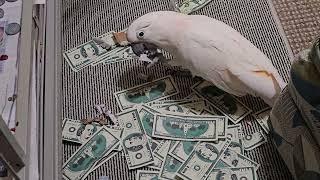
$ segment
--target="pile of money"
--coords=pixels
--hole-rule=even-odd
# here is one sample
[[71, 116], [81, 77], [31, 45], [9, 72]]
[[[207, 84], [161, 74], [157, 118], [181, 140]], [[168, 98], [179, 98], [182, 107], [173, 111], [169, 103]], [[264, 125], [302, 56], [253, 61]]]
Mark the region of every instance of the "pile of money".
[[79, 46], [69, 50], [63, 53], [64, 60], [65, 59], [73, 71], [77, 72], [86, 67], [90, 66], [95, 66], [101, 63], [108, 64], [122, 61], [131, 60], [135, 58], [135, 56], [130, 46], [122, 46], [123, 40], [120, 38], [121, 42], [117, 42], [119, 41], [118, 33], [112, 31], [107, 33], [106, 33], [92, 39], [92, 40], [85, 43]]
[[[80, 120], [64, 119], [62, 136], [63, 140], [83, 145], [70, 158], [63, 166], [63, 175], [68, 179], [83, 179], [91, 172], [103, 164], [118, 153], [123, 152], [130, 170], [137, 169], [136, 179], [189, 179], [257, 179], [257, 171], [259, 164], [244, 155], [244, 151], [249, 151], [265, 143], [267, 138], [262, 130], [251, 134], [243, 135], [242, 129], [239, 123], [245, 116], [249, 115], [252, 111], [235, 97], [220, 90], [207, 81], [201, 81], [190, 88], [195, 92], [183, 99], [173, 100], [169, 98], [179, 93], [179, 89], [171, 76], [166, 76], [135, 87], [114, 93], [116, 100], [122, 112], [115, 115], [112, 119], [114, 125], [104, 125], [94, 122], [85, 125]], [[263, 126], [268, 109], [254, 114]], [[103, 114], [106, 108], [94, 108], [100, 109], [98, 114]], [[141, 170], [145, 166], [150, 170]]]

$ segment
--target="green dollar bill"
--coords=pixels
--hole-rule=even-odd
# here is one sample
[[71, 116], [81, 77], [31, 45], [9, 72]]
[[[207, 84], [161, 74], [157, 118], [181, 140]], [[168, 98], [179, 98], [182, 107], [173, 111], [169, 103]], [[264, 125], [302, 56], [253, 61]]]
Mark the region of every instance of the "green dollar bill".
[[252, 134], [246, 135], [243, 137], [243, 145], [245, 150], [248, 151], [254, 149], [259, 146], [267, 142], [267, 137], [260, 131], [256, 132]]
[[77, 143], [81, 144], [85, 142], [95, 133], [100, 129], [100, 126], [96, 124], [90, 124], [86, 125], [82, 124], [79, 120], [75, 120], [66, 118], [63, 123], [62, 134], [62, 138], [64, 141], [68, 141]]
[[132, 109], [118, 114], [117, 113], [119, 124], [119, 126], [123, 128], [122, 141], [122, 146], [127, 162], [129, 169], [134, 169], [148, 165], [153, 163], [153, 157], [151, 149], [146, 135], [145, 134], [143, 127], [141, 123], [137, 109]]
[[183, 99], [197, 99], [201, 98], [198, 94], [194, 93], [192, 93], [190, 94]]
[[210, 180], [219, 180], [223, 179], [228, 180], [257, 180], [258, 178], [255, 170], [254, 167], [240, 167], [238, 168], [229, 168], [217, 169], [213, 169], [207, 179]]
[[[225, 118], [217, 120], [217, 132], [218, 138], [226, 138], [226, 130], [228, 125], [226, 124], [228, 123], [227, 118]], [[200, 112], [200, 115], [209, 116], [215, 117], [216, 116], [221, 116], [224, 114], [220, 112], [220, 111], [216, 109], [215, 111], [211, 111], [205, 108]]]
[[245, 156], [234, 151], [229, 148], [227, 148], [225, 152], [222, 155], [219, 162], [218, 162], [214, 168], [216, 169], [223, 168], [231, 168], [250, 167], [254, 167], [256, 171], [258, 169], [260, 165], [256, 162]]
[[165, 158], [164, 163], [161, 169], [159, 175], [160, 173], [160, 178], [163, 179], [170, 180], [175, 179], [176, 174], [179, 168], [181, 167], [182, 163], [170, 155], [168, 153]]
[[131, 60], [139, 58], [134, 54], [134, 53], [131, 47], [124, 47], [118, 46], [120, 47], [116, 47], [113, 51], [112, 49], [108, 57], [105, 58], [103, 62], [105, 64], [109, 64], [116, 63], [118, 62]]
[[180, 12], [185, 14], [189, 14], [198, 10], [202, 8], [212, 1], [213, 0], [184, 0], [179, 8]]
[[268, 134], [270, 130], [268, 123], [269, 116], [271, 111], [271, 108], [269, 107], [267, 108], [266, 108], [254, 114], [254, 116], [258, 123], [265, 132], [266, 133]]
[[138, 170], [136, 176], [136, 180], [159, 180], [159, 172], [155, 171], [154, 171]]
[[119, 140], [106, 129], [102, 128], [92, 136], [86, 143], [81, 146], [63, 166], [63, 175], [68, 179], [72, 180], [77, 179], [81, 179], [87, 175], [88, 175], [90, 169], [94, 166], [96, 161], [108, 154], [112, 151], [119, 142]]
[[140, 107], [142, 108], [138, 108], [140, 120], [141, 120], [141, 123], [147, 136], [152, 137], [153, 126], [155, 115], [154, 117], [154, 113], [153, 113], [148, 109], [144, 107]]
[[143, 84], [129, 89], [118, 92], [115, 93], [116, 99], [121, 109], [124, 110], [130, 108], [131, 108], [136, 105], [139, 104], [147, 103], [152, 101], [157, 100], [175, 95], [179, 92], [177, 86], [170, 75], [165, 77], [161, 78], [148, 83]]
[[181, 178], [187, 180], [192, 180], [196, 179], [199, 180], [203, 180], [207, 178], [210, 174], [210, 172], [223, 154], [229, 145], [231, 141], [231, 139], [227, 137], [225, 141], [221, 141], [221, 140], [216, 143], [210, 142], [200, 142], [193, 151], [190, 155], [188, 159], [184, 162], [178, 171], [177, 175]]
[[217, 119], [221, 119], [226, 118], [222, 116], [220, 117], [211, 117], [189, 116], [178, 116], [166, 115], [156, 114], [154, 122], [153, 131], [152, 136], [165, 139], [177, 140], [196, 141], [217, 141], [216, 124]]
[[195, 147], [198, 143], [199, 142], [191, 141], [177, 141], [177, 142], [172, 148], [169, 152], [170, 155], [180, 161], [183, 162], [187, 159]]
[[231, 142], [229, 146], [229, 150], [230, 149], [240, 154], [244, 154], [244, 150], [242, 138], [242, 132], [241, 125], [239, 124], [235, 125], [232, 125], [228, 126], [226, 135], [231, 138]]
[[79, 46], [69, 50], [63, 53], [64, 58], [68, 63], [73, 71], [78, 71], [85, 67], [89, 66], [90, 64], [98, 62], [104, 55], [108, 53], [108, 50], [107, 50], [103, 48], [93, 41], [92, 40], [90, 41], [85, 43]]
[[211, 83], [207, 81], [203, 81], [194, 85], [192, 88], [192, 90], [203, 98], [207, 100], [210, 104], [218, 109], [224, 113], [224, 115], [228, 116], [231, 121], [235, 124], [239, 123], [245, 116], [249, 115], [252, 111], [251, 109], [250, 109], [242, 103], [235, 97], [232, 95], [228, 94], [225, 92], [216, 87]]

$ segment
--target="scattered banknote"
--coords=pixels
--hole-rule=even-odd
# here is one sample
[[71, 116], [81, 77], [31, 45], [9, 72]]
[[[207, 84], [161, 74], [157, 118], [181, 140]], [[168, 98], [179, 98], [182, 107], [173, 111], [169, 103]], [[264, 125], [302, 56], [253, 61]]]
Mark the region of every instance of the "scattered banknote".
[[181, 167], [182, 163], [182, 162], [176, 159], [169, 154], [167, 154], [165, 158], [164, 163], [159, 173], [160, 178], [163, 179], [170, 180], [175, 179], [176, 174], [179, 168]]
[[136, 180], [158, 180], [159, 178], [159, 172], [155, 171], [154, 171], [138, 170], [136, 176]]
[[152, 152], [139, 117], [139, 114], [136, 108], [131, 110], [128, 110], [128, 111], [117, 114], [120, 127], [124, 128], [123, 129], [122, 140], [122, 146], [128, 165], [129, 169], [134, 169], [148, 165], [153, 163], [153, 157]]
[[63, 166], [63, 175], [67, 178], [71, 180], [81, 179], [88, 175], [92, 167], [95, 166], [95, 162], [105, 155], [112, 151], [119, 142], [119, 140], [106, 129], [102, 128], [97, 132], [73, 154]]
[[175, 140], [199, 141], [216, 141], [218, 138], [216, 130], [216, 123], [217, 119], [221, 119], [225, 118], [224, 116], [218, 117], [219, 116], [213, 117], [189, 116], [176, 116], [170, 115], [156, 114], [154, 121], [153, 128], [152, 136], [164, 139]]
[[223, 153], [219, 161], [215, 166], [214, 168], [216, 169], [223, 168], [230, 168], [249, 167], [253, 167], [256, 169], [258, 169], [260, 165], [256, 162], [245, 156], [234, 151], [229, 148], [227, 148]]
[[174, 146], [170, 149], [169, 154], [173, 157], [181, 162], [184, 162], [189, 156], [194, 149], [195, 147], [199, 142], [193, 141], [177, 141]]
[[64, 121], [62, 131], [62, 138], [63, 140], [77, 143], [81, 144], [85, 142], [96, 132], [100, 129], [100, 126], [96, 124], [91, 124], [85, 125], [80, 122], [82, 121], [70, 119], [66, 118]]
[[185, 14], [189, 14], [198, 10], [202, 8], [212, 1], [213, 0], [184, 0], [179, 8], [179, 10], [180, 12]]
[[116, 43], [113, 35], [114, 31], [110, 31], [97, 37], [93, 37], [93, 39], [85, 43], [67, 51], [63, 53], [63, 57], [68, 63], [73, 71], [77, 72], [82, 69], [90, 65], [94, 66], [101, 63], [108, 64], [117, 62], [122, 61], [134, 59], [135, 57], [131, 47], [127, 46], [120, 46]]
[[116, 99], [121, 109], [123, 110], [131, 108], [138, 104], [146, 103], [152, 101], [161, 99], [169, 97], [175, 95], [179, 92], [177, 86], [170, 75], [165, 77], [161, 78], [148, 83], [143, 84], [129, 89], [118, 92], [115, 93]]
[[210, 180], [258, 180], [257, 175], [255, 170], [254, 167], [242, 167], [238, 168], [229, 168], [217, 169], [213, 169], [207, 179]]
[[205, 99], [213, 106], [220, 110], [224, 113], [224, 115], [228, 116], [231, 121], [235, 124], [239, 123], [241, 120], [252, 112], [252, 110], [250, 109], [242, 103], [236, 98], [232, 95], [228, 94], [225, 92], [216, 87], [211, 83], [207, 81], [203, 81], [194, 85], [191, 89], [200, 96]]
[[180, 178], [188, 180], [192, 180], [196, 179], [199, 180], [203, 180], [207, 178], [210, 174], [210, 172], [219, 160], [228, 147], [231, 141], [227, 136], [226, 141], [218, 141], [217, 143], [211, 142], [201, 142], [198, 144], [190, 155], [188, 159], [183, 163], [177, 173], [177, 174]]
[[226, 135], [231, 138], [231, 142], [229, 146], [229, 150], [230, 149], [240, 154], [244, 154], [244, 148], [242, 138], [242, 132], [241, 125], [239, 124], [235, 125], [232, 125], [228, 126]]
[[269, 125], [268, 127], [268, 122], [270, 111], [271, 113], [271, 108], [269, 107], [267, 108], [266, 108], [254, 114], [254, 116], [261, 127], [265, 132], [266, 133], [268, 134], [270, 130]]
[[255, 149], [257, 147], [267, 142], [267, 137], [262, 133], [264, 132], [259, 131], [257, 132], [256, 132], [252, 134], [245, 135], [243, 138], [243, 143], [244, 149], [248, 151], [249, 150]]
[[159, 110], [163, 110], [176, 113], [188, 114], [192, 114], [197, 115], [195, 114], [200, 114], [203, 109], [205, 108], [205, 104], [203, 99], [199, 99], [195, 100], [194, 99], [190, 100], [186, 100], [180, 101], [182, 100], [169, 101], [171, 102], [165, 101], [165, 102], [161, 104], [156, 106], [157, 105], [153, 104], [152, 107], [155, 107], [159, 109]]
[[157, 156], [155, 154], [154, 157], [154, 163], [150, 165], [146, 166], [153, 169], [160, 170], [162, 166], [163, 162], [163, 160]]

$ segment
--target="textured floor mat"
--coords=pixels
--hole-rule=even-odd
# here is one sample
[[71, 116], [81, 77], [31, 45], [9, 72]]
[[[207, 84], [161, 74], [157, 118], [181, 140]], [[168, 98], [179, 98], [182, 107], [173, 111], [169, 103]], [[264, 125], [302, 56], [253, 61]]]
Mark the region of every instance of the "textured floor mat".
[[[93, 105], [105, 103], [113, 112], [120, 112], [112, 92], [114, 92], [143, 83], [137, 76], [140, 72], [153, 74], [157, 77], [163, 77], [166, 73], [166, 67], [156, 66], [148, 70], [144, 68], [140, 62], [133, 61], [107, 65], [100, 65], [93, 67], [88, 67], [75, 74], [71, 69], [65, 60], [62, 67], [63, 77], [62, 88], [63, 86], [63, 117], [75, 119], [80, 119], [93, 116], [94, 112]], [[62, 0], [63, 14], [62, 31], [63, 29], [63, 49], [67, 50], [90, 40], [94, 36], [102, 34], [111, 30], [120, 30], [125, 28], [136, 18], [148, 12], [159, 10], [168, 10], [169, 6], [168, 1], [140, 0], [131, 1], [121, 0]], [[225, 22], [239, 31], [265, 53], [269, 57], [284, 79], [288, 79], [290, 63], [290, 54], [287, 48], [286, 41], [278, 27], [277, 22], [272, 15], [272, 11], [267, 0], [251, 1], [253, 0], [213, 0], [211, 3], [196, 13], [207, 15]], [[246, 154], [249, 157], [258, 162], [261, 166], [258, 171], [259, 179], [272, 180], [290, 180], [292, 178], [284, 163], [275, 149], [270, 142]], [[134, 179], [135, 171], [129, 171], [123, 154], [119, 153], [104, 165], [99, 168], [88, 176], [88, 179], [96, 179], [100, 176], [107, 175], [113, 180], [120, 180]], [[180, 90], [184, 90], [178, 96], [172, 98], [182, 98], [190, 93], [189, 87], [194, 83], [192, 79], [180, 77], [174, 77], [178, 85]], [[261, 100], [251, 97], [244, 97], [240, 100], [255, 112], [266, 106]], [[257, 123], [253, 120], [252, 116], [248, 116], [242, 123], [245, 133], [255, 132], [260, 129]], [[64, 155], [63, 160], [66, 161], [79, 146], [69, 143], [64, 143], [63, 148]]]

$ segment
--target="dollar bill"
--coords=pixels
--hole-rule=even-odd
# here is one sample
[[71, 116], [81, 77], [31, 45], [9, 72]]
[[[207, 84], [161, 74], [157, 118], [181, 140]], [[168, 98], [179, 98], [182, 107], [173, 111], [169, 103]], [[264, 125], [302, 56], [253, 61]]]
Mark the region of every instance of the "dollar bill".
[[[218, 138], [226, 138], [226, 130], [228, 125], [226, 124], [228, 123], [227, 118], [225, 118], [217, 120], [217, 132]], [[216, 109], [216, 111], [212, 111], [205, 108], [200, 112], [200, 115], [207, 116], [213, 116], [211, 117], [221, 116], [224, 114], [220, 112], [220, 111]]]
[[190, 94], [183, 99], [197, 99], [201, 98], [198, 94], [194, 93], [192, 93]]
[[266, 108], [254, 114], [254, 116], [258, 123], [265, 132], [266, 133], [268, 134], [270, 130], [270, 129], [268, 125], [268, 121], [271, 110], [271, 108], [269, 107], [267, 108]]
[[231, 168], [250, 167], [254, 167], [256, 171], [258, 169], [260, 165], [256, 162], [245, 156], [234, 151], [229, 148], [227, 148], [225, 152], [222, 155], [219, 161], [214, 168], [216, 169], [223, 168]]
[[156, 114], [154, 122], [153, 131], [152, 136], [155, 137], [172, 140], [176, 140], [199, 141], [216, 141], [218, 138], [216, 131], [216, 123], [217, 119], [221, 119], [226, 118], [222, 116], [220, 117], [211, 117], [189, 116], [178, 116], [166, 115]]
[[159, 172], [155, 171], [154, 171], [138, 170], [136, 176], [136, 180], [158, 180], [159, 178]]
[[155, 115], [154, 117], [154, 113], [153, 113], [148, 109], [144, 107], [142, 107], [138, 109], [139, 113], [139, 118], [140, 116], [141, 123], [147, 136], [152, 137], [153, 126]]
[[124, 110], [130, 108], [131, 108], [137, 104], [147, 103], [156, 100], [169, 97], [175, 95], [179, 92], [177, 86], [170, 75], [165, 77], [161, 78], [148, 83], [143, 84], [129, 89], [118, 92], [115, 93], [116, 99], [121, 109]]
[[239, 123], [245, 116], [249, 115], [252, 111], [251, 109], [250, 109], [233, 96], [223, 91], [216, 87], [211, 83], [207, 81], [196, 83], [191, 89], [200, 96], [205, 99], [213, 106], [220, 110], [220, 111], [224, 113], [224, 115], [228, 116], [231, 121], [235, 124]]
[[185, 14], [189, 14], [198, 10], [202, 8], [212, 1], [213, 0], [184, 0], [179, 8], [180, 12]]
[[254, 167], [240, 167], [238, 168], [229, 168], [217, 169], [213, 169], [207, 179], [210, 180], [223, 180], [221, 179], [228, 180], [257, 180], [258, 178], [255, 170]]
[[207, 178], [210, 174], [211, 169], [213, 168], [225, 151], [229, 145], [231, 141], [231, 139], [227, 137], [225, 141], [221, 141], [221, 140], [216, 143], [210, 142], [200, 142], [193, 151], [190, 155], [188, 159], [183, 163], [177, 173], [178, 176], [183, 179], [188, 180], [192, 180], [196, 179], [199, 180], [203, 180]]
[[248, 151], [254, 149], [259, 146], [267, 142], [267, 137], [260, 131], [256, 132], [252, 134], [246, 135], [243, 137], [243, 145], [245, 150]]
[[179, 168], [180, 168], [182, 164], [183, 163], [171, 156], [172, 155], [167, 154], [165, 158], [164, 163], [159, 173], [160, 178], [163, 179], [170, 180], [175, 179], [176, 174]]
[[134, 53], [131, 47], [123, 47], [119, 46], [121, 47], [117, 47], [113, 50], [111, 50], [109, 57], [105, 58], [103, 62], [105, 64], [110, 64], [118, 62], [131, 60], [139, 58], [134, 54]]
[[229, 150], [230, 149], [240, 154], [244, 154], [244, 150], [242, 138], [242, 132], [241, 125], [239, 124], [235, 125], [232, 125], [228, 126], [226, 135], [231, 138], [231, 142], [229, 146]]
[[64, 58], [68, 63], [72, 70], [77, 72], [85, 67], [86, 67], [94, 63], [99, 61], [99, 59], [103, 58], [103, 56], [109, 52], [105, 49], [100, 46], [92, 40], [90, 41], [85, 43], [79, 46], [69, 50], [63, 53]]
[[139, 113], [138, 113], [137, 109], [133, 109], [117, 114], [119, 123], [119, 126], [123, 128], [122, 140], [121, 140], [123, 151], [124, 151], [127, 162], [129, 169], [134, 169], [148, 165], [153, 163], [153, 157], [152, 152], [139, 117]]
[[169, 154], [173, 157], [181, 162], [184, 162], [189, 156], [195, 147], [198, 143], [199, 142], [191, 141], [177, 141], [174, 146], [170, 149]]
[[90, 139], [93, 134], [95, 133], [101, 128], [100, 125], [94, 124], [90, 124], [86, 125], [82, 124], [79, 120], [76, 120], [65, 118], [63, 122], [62, 134], [62, 138], [64, 141], [68, 141], [81, 144], [85, 142], [89, 139]]
[[112, 151], [119, 142], [119, 140], [106, 129], [103, 127], [98, 131], [71, 156], [63, 166], [63, 175], [68, 179], [72, 180], [81, 179], [90, 173], [90, 169], [94, 166], [96, 161], [108, 154]]
[[88, 172], [91, 172], [95, 170], [104, 164], [120, 152], [114, 151], [113, 151], [111, 152], [97, 161], [96, 160], [94, 167]]

